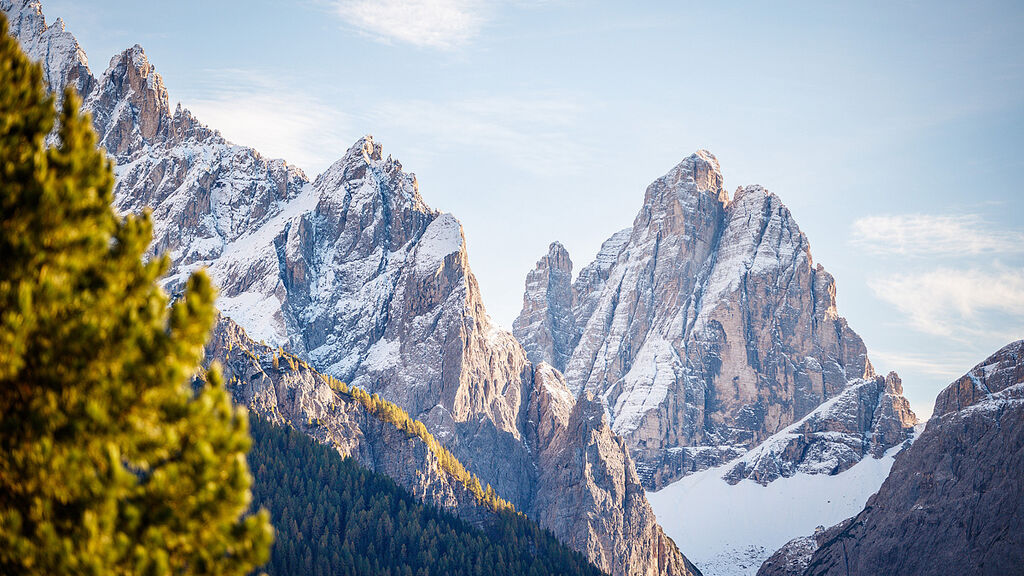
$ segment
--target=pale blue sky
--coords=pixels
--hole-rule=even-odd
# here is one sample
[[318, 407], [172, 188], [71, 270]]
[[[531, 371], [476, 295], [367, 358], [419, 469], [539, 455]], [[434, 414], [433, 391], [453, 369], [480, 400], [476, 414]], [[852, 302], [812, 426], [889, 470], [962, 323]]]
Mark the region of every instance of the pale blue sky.
[[172, 95], [229, 138], [297, 164], [313, 177], [363, 133], [371, 133], [418, 178], [426, 202], [459, 217], [465, 227], [471, 259], [491, 315], [507, 327], [518, 312], [525, 274], [556, 238], [567, 246], [578, 269], [590, 261], [603, 239], [632, 222], [648, 184], [699, 147], [717, 154], [729, 189], [758, 182], [781, 197], [810, 239], [814, 258], [837, 277], [840, 311], [864, 338], [878, 370], [898, 370], [916, 411], [927, 414], [939, 389], [1008, 341], [1024, 337], [1024, 52], [1024, 4], [1012, 2], [857, 2], [845, 7], [823, 2], [727, 4], [720, 3], [424, 0], [278, 1], [163, 2], [43, 0], [48, 19], [63, 17], [101, 74], [112, 54], [136, 43], [143, 45]]

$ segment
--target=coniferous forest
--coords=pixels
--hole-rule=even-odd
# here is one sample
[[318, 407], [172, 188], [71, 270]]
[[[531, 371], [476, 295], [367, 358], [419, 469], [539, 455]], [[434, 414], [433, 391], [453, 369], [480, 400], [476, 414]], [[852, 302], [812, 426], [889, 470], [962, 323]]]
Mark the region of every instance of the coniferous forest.
[[277, 426], [255, 415], [251, 416], [252, 447], [248, 461], [255, 478], [253, 490], [254, 508], [269, 510], [276, 533], [270, 561], [263, 569], [270, 575], [350, 576], [513, 575], [601, 575], [583, 556], [559, 543], [552, 535], [529, 520], [511, 512], [497, 513], [492, 524], [481, 530], [420, 501], [385, 476], [367, 470], [328, 447], [292, 429]]

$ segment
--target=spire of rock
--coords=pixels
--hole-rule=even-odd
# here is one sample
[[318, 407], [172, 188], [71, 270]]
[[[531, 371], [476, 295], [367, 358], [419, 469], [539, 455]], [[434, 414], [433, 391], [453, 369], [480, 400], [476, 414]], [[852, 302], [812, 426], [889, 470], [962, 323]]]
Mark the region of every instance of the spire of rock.
[[75, 38], [66, 28], [63, 20], [59, 18], [47, 27], [41, 4], [38, 0], [0, 0], [0, 8], [8, 17], [9, 33], [18, 40], [22, 48], [30, 58], [42, 64], [44, 80], [50, 91], [54, 93], [59, 108], [63, 98], [63, 89], [69, 86], [74, 88], [83, 99], [89, 96], [95, 85], [95, 79], [89, 69], [87, 57]]
[[[778, 197], [759, 186], [743, 187], [730, 202], [716, 158], [703, 150], [688, 157], [650, 185], [631, 229], [617, 233], [605, 243], [595, 262], [582, 269], [570, 297], [552, 298], [542, 288], [543, 262], [530, 274], [516, 336], [530, 348], [542, 350], [556, 333], [538, 318], [557, 317], [572, 327], [565, 378], [572, 392], [588, 391], [605, 402], [614, 430], [625, 437], [648, 488], [657, 488], [689, 472], [726, 461], [796, 421], [845, 389], [851, 381], [875, 376], [862, 341], [836, 312], [834, 279], [812, 260], [808, 241]], [[902, 395], [891, 394], [890, 408], [898, 410]], [[571, 301], [571, 315], [553, 312]]]
[[172, 115], [168, 94], [162, 79], [146, 56], [142, 47], [137, 44], [112, 58], [95, 91], [87, 102], [87, 107], [94, 112], [94, 123], [100, 136], [100, 143], [114, 156], [127, 159], [144, 147], [166, 139], [170, 134]]
[[549, 247], [548, 253], [538, 261], [536, 267], [527, 275], [523, 311], [513, 324], [513, 333], [522, 344], [530, 360], [535, 363], [547, 362], [560, 371], [564, 369], [572, 348], [575, 344], [576, 329], [573, 316], [572, 265], [568, 252], [559, 242], [553, 242]]

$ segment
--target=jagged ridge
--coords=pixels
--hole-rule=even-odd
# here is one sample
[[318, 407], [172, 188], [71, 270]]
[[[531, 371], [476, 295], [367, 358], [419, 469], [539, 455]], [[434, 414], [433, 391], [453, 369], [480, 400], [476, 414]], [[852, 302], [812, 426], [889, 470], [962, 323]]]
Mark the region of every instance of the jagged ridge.
[[938, 394], [932, 418], [910, 448], [899, 454], [886, 481], [858, 515], [800, 542], [788, 543], [762, 566], [758, 576], [830, 575], [878, 572], [895, 575], [983, 574], [1016, 574], [1024, 564], [1024, 481], [1018, 471], [1024, 468], [1024, 341], [1017, 341], [1004, 347]]
[[[854, 383], [875, 379], [865, 346], [836, 310], [834, 279], [811, 258], [808, 242], [779, 198], [757, 185], [738, 189], [731, 200], [723, 188], [720, 168], [714, 156], [702, 149], [647, 187], [644, 203], [632, 226], [607, 240], [593, 263], [582, 269], [569, 290], [565, 285], [573, 270], [568, 254], [556, 243], [527, 278], [523, 311], [513, 327], [533, 361], [564, 362], [566, 380], [575, 394], [585, 390], [603, 399], [615, 431], [626, 439], [646, 487], [656, 490], [684, 475], [731, 460], [790, 425]], [[885, 397], [892, 405], [883, 410], [908, 419], [901, 433], [886, 435], [887, 441], [900, 443], [915, 420], [900, 392]]]
[[[419, 197], [417, 182], [371, 138], [360, 139], [334, 166], [311, 183], [300, 170], [228, 142], [179, 107], [171, 112], [164, 84], [139, 46], [114, 57], [85, 100], [103, 144], [116, 160], [116, 205], [123, 212], [153, 207], [155, 237], [152, 252], [169, 251], [173, 266], [164, 286], [173, 294], [192, 270], [206, 266], [221, 290], [218, 306], [259, 340], [286, 347], [321, 370], [390, 400], [419, 420], [475, 474], [528, 514], [540, 498], [554, 506], [576, 506], [565, 515], [593, 519], [588, 522], [547, 525], [561, 540], [582, 542], [590, 559], [616, 574], [684, 574], [692, 572], [679, 552], [661, 533], [645, 500], [624, 506], [625, 492], [591, 485], [565, 486], [539, 482], [539, 421], [546, 421], [557, 439], [561, 419], [543, 411], [558, 404], [542, 384], [542, 368], [529, 362], [514, 337], [491, 326], [470, 269], [459, 222], [428, 208]], [[606, 464], [614, 486], [634, 486], [635, 472], [628, 453]], [[444, 482], [429, 482], [417, 495], [444, 507], [459, 508], [458, 491], [434, 490]], [[416, 486], [389, 458], [355, 438], [343, 442], [355, 442], [402, 484]], [[303, 392], [289, 391], [322, 413], [329, 398], [317, 386]], [[358, 429], [339, 420], [330, 432], [337, 443]], [[428, 456], [414, 445], [402, 457], [415, 462]], [[562, 436], [568, 443], [602, 439], [610, 430], [593, 437]], [[13, 10], [30, 9], [41, 15], [38, 3], [21, 0]], [[597, 501], [608, 507], [600, 522], [593, 521]], [[277, 402], [268, 387], [254, 402]], [[568, 490], [595, 493], [595, 498], [571, 497]], [[578, 466], [593, 466], [594, 461], [580, 460]], [[604, 432], [607, 421], [594, 426]]]

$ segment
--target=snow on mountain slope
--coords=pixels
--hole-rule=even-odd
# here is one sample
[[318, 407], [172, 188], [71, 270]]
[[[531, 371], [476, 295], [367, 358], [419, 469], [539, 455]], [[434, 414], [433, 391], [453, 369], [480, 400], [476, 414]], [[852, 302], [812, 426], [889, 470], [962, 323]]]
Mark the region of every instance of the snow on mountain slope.
[[[688, 576], [694, 571], [656, 523], [628, 452], [606, 420], [590, 418], [591, 412], [564, 405], [565, 394], [550, 394], [554, 380], [567, 392], [557, 371], [536, 370], [515, 338], [491, 323], [478, 291], [459, 221], [430, 208], [420, 197], [417, 180], [368, 136], [360, 139], [313, 182], [285, 161], [266, 158], [253, 149], [231, 144], [179, 106], [173, 110], [163, 80], [138, 44], [113, 57], [99, 81], [92, 76], [76, 43], [60, 21], [47, 28], [39, 2], [0, 0], [0, 8], [19, 23], [15, 31], [21, 44], [40, 55], [53, 91], [84, 78], [91, 81], [85, 102], [102, 145], [115, 161], [115, 208], [124, 213], [152, 209], [154, 236], [150, 254], [168, 254], [172, 263], [164, 287], [174, 295], [192, 270], [205, 266], [220, 289], [218, 307], [256, 339], [287, 348], [321, 370], [381, 395], [416, 416], [486, 483], [535, 519], [534, 503], [544, 502], [547, 521], [542, 524], [563, 541], [586, 554], [599, 568], [616, 576]], [[540, 475], [540, 460], [560, 454], [581, 455], [562, 463], [556, 474]]]
[[829, 526], [856, 513], [885, 480], [897, 453], [909, 446], [920, 427], [902, 396], [901, 381], [892, 373], [886, 377], [859, 380], [788, 427], [771, 436], [755, 448], [725, 464], [692, 474], [647, 496], [667, 533], [675, 540], [686, 542], [694, 563], [707, 576], [753, 575], [774, 551], [793, 538], [810, 534], [819, 526]]
[[836, 396], [823, 403], [805, 417], [774, 435], [730, 464], [725, 480], [735, 483], [748, 478], [763, 485], [798, 473], [839, 475], [867, 456], [881, 457], [885, 451], [911, 438], [917, 419], [902, 394], [902, 383], [894, 372], [887, 376], [852, 381], [849, 386]]
[[83, 98], [88, 95], [95, 85], [95, 80], [89, 71], [87, 56], [74, 36], [66, 30], [63, 20], [59, 18], [47, 27], [40, 2], [33, 0], [0, 0], [0, 11], [7, 14], [10, 34], [21, 41], [22, 48], [32, 59], [43, 63], [43, 79], [51, 91], [55, 93], [58, 109], [63, 99], [63, 88], [71, 85]]
[[[879, 458], [864, 458], [842, 473], [836, 475], [816, 474], [801, 471], [763, 486], [747, 478], [732, 486], [723, 478], [738, 462], [733, 462], [692, 474], [656, 492], [648, 492], [647, 497], [667, 534], [676, 541], [686, 543], [689, 557], [705, 576], [753, 576], [762, 564], [773, 552], [793, 538], [813, 533], [818, 526], [830, 526], [857, 513], [871, 495], [877, 491], [889, 473], [895, 457], [906, 445], [901, 444], [890, 449]], [[783, 442], [782, 435], [775, 439]]]
[[[609, 237], [594, 262], [583, 268], [569, 291], [561, 279], [572, 275], [570, 255], [556, 244], [527, 277], [523, 309], [513, 328], [532, 359], [565, 366], [565, 379], [573, 392], [588, 391], [604, 403], [614, 430], [626, 439], [645, 486], [654, 490], [690, 473], [728, 461], [796, 421], [853, 384], [875, 376], [862, 340], [837, 313], [835, 279], [811, 258], [809, 242], [780, 198], [757, 185], [739, 188], [730, 200], [716, 158], [700, 149], [650, 185], [632, 227]], [[893, 404], [882, 411], [909, 415], [900, 391], [882, 398]], [[900, 443], [899, 432], [882, 437]]]

